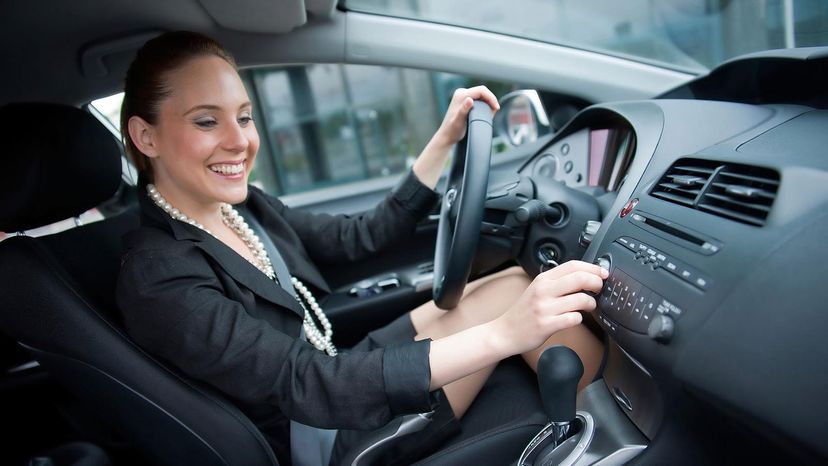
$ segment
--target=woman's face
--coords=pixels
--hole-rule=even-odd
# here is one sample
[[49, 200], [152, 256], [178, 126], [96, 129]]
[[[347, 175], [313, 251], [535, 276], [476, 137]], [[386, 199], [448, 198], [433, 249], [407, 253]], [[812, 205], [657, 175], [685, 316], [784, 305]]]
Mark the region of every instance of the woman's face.
[[166, 83], [173, 92], [160, 103], [158, 123], [153, 127], [153, 139], [156, 157], [151, 157], [156, 185], [172, 204], [185, 212], [215, 205], [220, 202], [235, 204], [244, 201], [247, 195], [247, 180], [259, 147], [259, 138], [252, 119], [252, 106], [241, 79], [233, 66], [217, 56], [206, 56], [191, 60], [166, 76]]

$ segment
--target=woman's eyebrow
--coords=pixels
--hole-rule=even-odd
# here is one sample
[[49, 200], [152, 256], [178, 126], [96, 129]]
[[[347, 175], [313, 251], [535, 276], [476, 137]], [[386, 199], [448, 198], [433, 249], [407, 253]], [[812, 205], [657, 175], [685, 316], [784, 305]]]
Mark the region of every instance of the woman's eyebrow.
[[202, 105], [197, 105], [193, 107], [186, 111], [183, 115], [185, 116], [196, 111], [203, 110], [220, 110], [220, 107], [216, 105], [208, 104], [200, 104]]
[[[218, 105], [210, 104], [200, 104], [202, 105], [197, 105], [193, 107], [186, 111], [183, 115], [185, 116], [196, 111], [203, 110], [222, 110]], [[250, 101], [246, 101], [239, 106], [239, 110], [240, 109], [248, 107], [252, 107], [252, 103]]]

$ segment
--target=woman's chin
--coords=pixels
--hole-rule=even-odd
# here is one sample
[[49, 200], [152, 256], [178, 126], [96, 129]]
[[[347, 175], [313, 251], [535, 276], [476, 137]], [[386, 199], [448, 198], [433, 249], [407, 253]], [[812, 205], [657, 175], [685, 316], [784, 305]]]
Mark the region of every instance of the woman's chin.
[[239, 186], [229, 187], [222, 190], [220, 197], [221, 201], [226, 203], [233, 204], [238, 204], [243, 202], [246, 200], [248, 193], [248, 187], [245, 181], [244, 183], [239, 183]]

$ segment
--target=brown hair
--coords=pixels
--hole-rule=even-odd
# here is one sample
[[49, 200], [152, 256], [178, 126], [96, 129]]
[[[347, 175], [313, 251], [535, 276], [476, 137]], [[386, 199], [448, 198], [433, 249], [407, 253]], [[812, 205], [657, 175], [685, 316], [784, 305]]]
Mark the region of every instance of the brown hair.
[[178, 31], [165, 33], [146, 42], [138, 51], [126, 74], [123, 100], [120, 117], [121, 131], [127, 154], [140, 174], [152, 180], [152, 171], [148, 158], [135, 146], [129, 134], [128, 123], [132, 116], [138, 116], [153, 125], [157, 123], [160, 104], [172, 91], [166, 81], [166, 76], [192, 59], [212, 55], [223, 59], [235, 67], [236, 63], [231, 54], [216, 41], [202, 34], [186, 31]]

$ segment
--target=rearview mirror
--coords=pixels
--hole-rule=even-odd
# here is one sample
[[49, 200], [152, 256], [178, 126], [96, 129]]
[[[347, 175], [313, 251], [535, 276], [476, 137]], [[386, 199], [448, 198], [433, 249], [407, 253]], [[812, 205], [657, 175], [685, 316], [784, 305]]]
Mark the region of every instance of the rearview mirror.
[[512, 146], [517, 146], [534, 141], [540, 136], [547, 134], [551, 131], [549, 120], [537, 90], [518, 90], [509, 93], [500, 98], [501, 109], [495, 116], [493, 127], [495, 133]]

